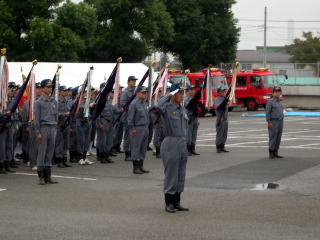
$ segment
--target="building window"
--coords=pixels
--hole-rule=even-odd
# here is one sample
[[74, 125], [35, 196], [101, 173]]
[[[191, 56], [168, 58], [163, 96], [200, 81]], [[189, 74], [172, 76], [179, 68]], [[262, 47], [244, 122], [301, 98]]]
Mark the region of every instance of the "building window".
[[236, 87], [237, 86], [246, 86], [246, 76], [241, 76], [237, 77]]

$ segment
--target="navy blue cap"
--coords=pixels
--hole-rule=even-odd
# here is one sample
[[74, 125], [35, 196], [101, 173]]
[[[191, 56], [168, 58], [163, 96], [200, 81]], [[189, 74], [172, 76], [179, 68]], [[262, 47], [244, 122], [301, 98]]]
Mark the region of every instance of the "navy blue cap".
[[9, 88], [17, 88], [17, 86], [15, 82], [9, 82], [8, 85]]
[[138, 87], [136, 90], [136, 92], [147, 92], [148, 91], [146, 87], [144, 86], [140, 86], [142, 87]]
[[282, 91], [281, 87], [277, 86], [276, 85], [273, 89], [273, 92], [280, 91], [281, 92]]
[[59, 87], [59, 91], [67, 91], [67, 89], [64, 85]]
[[76, 87], [72, 89], [72, 96], [76, 96], [78, 93], [78, 87]]
[[171, 85], [170, 90], [172, 92], [178, 89], [181, 90], [185, 90], [181, 84], [179, 83], [175, 83]]
[[41, 87], [51, 86], [50, 87], [52, 86], [52, 82], [51, 79], [45, 79], [41, 81]]
[[128, 81], [134, 81], [139, 80], [134, 76], [129, 76], [128, 79]]

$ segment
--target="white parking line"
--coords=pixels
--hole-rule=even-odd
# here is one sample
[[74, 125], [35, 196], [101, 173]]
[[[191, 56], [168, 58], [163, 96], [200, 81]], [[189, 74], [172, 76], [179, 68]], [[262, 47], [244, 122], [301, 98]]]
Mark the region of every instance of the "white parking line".
[[0, 188], [0, 193], [2, 191], [6, 191], [7, 189]]
[[[51, 176], [57, 178], [72, 179], [80, 180], [91, 181], [95, 181], [98, 179], [90, 178], [85, 178], [77, 177], [65, 176], [53, 175]], [[13, 173], [18, 175], [33, 176], [39, 176], [36, 174], [26, 173], [22, 173], [18, 172], [20, 173]]]

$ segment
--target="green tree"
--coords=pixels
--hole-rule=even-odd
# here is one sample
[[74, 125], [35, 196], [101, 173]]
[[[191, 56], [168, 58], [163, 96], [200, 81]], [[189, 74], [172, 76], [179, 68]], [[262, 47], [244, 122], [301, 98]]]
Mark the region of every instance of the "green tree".
[[319, 36], [313, 36], [312, 32], [304, 32], [303, 35], [303, 39], [294, 39], [294, 40], [293, 44], [285, 46], [285, 50], [291, 55], [290, 61], [292, 62], [307, 63], [315, 63], [320, 61], [320, 33]]
[[[97, 16], [99, 24], [97, 29], [94, 48], [91, 52], [90, 59], [97, 61], [113, 61], [121, 55], [126, 62], [131, 62], [142, 61], [150, 52], [154, 47], [154, 43], [160, 39], [166, 39], [171, 42], [173, 35], [173, 22], [162, 1], [158, 0], [87, 0], [86, 2], [95, 8], [97, 12]], [[158, 45], [159, 50], [162, 46]]]
[[197, 70], [210, 64], [217, 64], [221, 62], [229, 62], [235, 60], [237, 44], [239, 40], [239, 30], [235, 25], [235, 20], [231, 8], [235, 1], [233, 0], [179, 0], [173, 1], [167, 0], [163, 0], [175, 23], [174, 27], [175, 35], [173, 41], [166, 43], [161, 43], [160, 46], [165, 46], [166, 50], [178, 56], [184, 67], [193, 70]]
[[63, 27], [53, 22], [48, 21], [42, 18], [36, 18], [31, 23], [30, 28], [27, 32], [27, 36], [26, 40], [31, 46], [31, 50], [26, 53], [31, 59], [36, 58], [42, 61], [57, 61], [76, 62], [80, 60], [79, 53], [85, 50], [85, 43], [77, 34], [73, 32], [68, 28]]
[[[11, 23], [14, 19], [13, 15], [9, 8], [7, 4], [4, 0], [0, 0], [0, 7], [1, 11], [0, 18], [0, 48], [10, 48], [11, 44], [17, 44], [15, 33], [11, 27]], [[12, 55], [9, 50], [8, 52], [9, 56]]]

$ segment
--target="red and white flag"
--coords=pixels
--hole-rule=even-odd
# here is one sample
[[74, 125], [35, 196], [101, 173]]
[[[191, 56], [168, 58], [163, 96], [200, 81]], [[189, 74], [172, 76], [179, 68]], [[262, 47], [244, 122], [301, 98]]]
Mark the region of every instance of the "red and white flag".
[[3, 55], [0, 60], [0, 112], [2, 112], [7, 109], [8, 95], [8, 91], [9, 73], [8, 64], [5, 56]]

